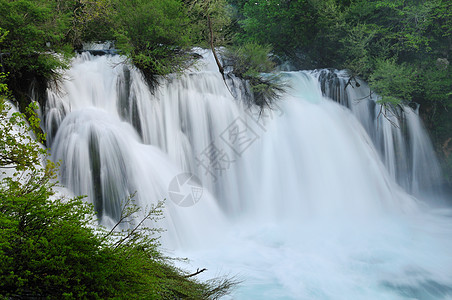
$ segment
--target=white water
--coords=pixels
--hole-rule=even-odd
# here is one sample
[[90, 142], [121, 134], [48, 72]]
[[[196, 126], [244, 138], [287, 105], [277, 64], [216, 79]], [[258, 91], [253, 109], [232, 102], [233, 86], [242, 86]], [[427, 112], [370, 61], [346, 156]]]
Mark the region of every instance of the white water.
[[[247, 108], [241, 98], [234, 100], [217, 71], [209, 53], [205, 53], [205, 66], [163, 82], [154, 94], [149, 91], [138, 72], [121, 64], [121, 57], [93, 57], [85, 53], [75, 60], [59, 93], [50, 90], [44, 126], [49, 134], [53, 160], [62, 160], [62, 181], [77, 194], [87, 194], [101, 212], [104, 224], [112, 222], [119, 212], [121, 199], [136, 190], [138, 204], [145, 206], [167, 197], [164, 223], [159, 224], [168, 230], [162, 237], [164, 247], [177, 256], [189, 257], [192, 261], [186, 268], [209, 268], [201, 276], [208, 278], [223, 274], [236, 274], [243, 282], [231, 297], [235, 299], [445, 299], [452, 297], [452, 215], [448, 209], [431, 209], [426, 202], [420, 201], [407, 194], [394, 180], [392, 165], [382, 161], [372, 139], [349, 110], [323, 97], [317, 79], [308, 72], [294, 72], [283, 75], [292, 87], [272, 111], [266, 111], [260, 116], [255, 107]], [[180, 207], [171, 201], [168, 189], [173, 178], [184, 171], [196, 174], [204, 187], [201, 200], [191, 207]], [[414, 126], [410, 129], [427, 152], [431, 151], [428, 141], [418, 132], [423, 130], [415, 114], [408, 114]], [[242, 95], [239, 81], [229, 82], [234, 93]], [[425, 171], [425, 162], [415, 165], [419, 174]]]
[[371, 92], [366, 83], [358, 79], [349, 81], [348, 72], [342, 71], [321, 70], [313, 72], [322, 84], [322, 90], [324, 94], [350, 109], [359, 120], [371, 138], [392, 178], [394, 179], [408, 191], [417, 196], [423, 196], [427, 194], [436, 198], [441, 195], [441, 170], [431, 144], [428, 140], [428, 136], [418, 116], [418, 107], [414, 110], [408, 106], [400, 105], [396, 109], [389, 107], [385, 108], [378, 104], [379, 96]]

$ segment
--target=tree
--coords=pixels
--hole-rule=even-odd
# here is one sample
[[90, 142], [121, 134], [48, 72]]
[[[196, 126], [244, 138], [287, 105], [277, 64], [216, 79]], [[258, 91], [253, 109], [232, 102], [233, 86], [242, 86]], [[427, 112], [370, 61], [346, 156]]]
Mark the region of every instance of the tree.
[[197, 33], [198, 38], [197, 42], [202, 46], [210, 48], [213, 54], [220, 73], [222, 74], [223, 80], [225, 80], [224, 68], [217, 53], [216, 48], [227, 45], [230, 42], [227, 37], [228, 30], [231, 24], [231, 18], [230, 20], [231, 13], [225, 0], [212, 0], [204, 1], [192, 0], [188, 2], [188, 10], [190, 14], [191, 22], [194, 29]]
[[115, 15], [112, 0], [78, 0], [71, 6], [72, 14], [72, 27], [69, 36], [70, 43], [77, 49], [82, 47], [83, 42], [113, 41], [115, 38], [114, 34], [115, 28], [115, 22], [114, 24]]
[[115, 1], [113, 5], [115, 12], [116, 36], [119, 48], [124, 54], [128, 56], [133, 64], [143, 72], [148, 82], [151, 86], [157, 83], [158, 76], [166, 75], [170, 73], [177, 72], [186, 68], [189, 56], [187, 54], [190, 43], [191, 33], [188, 19], [184, 4], [178, 0], [129, 0], [127, 1]]
[[8, 31], [8, 35], [0, 44], [0, 53], [2, 53], [2, 63], [5, 71], [9, 72], [8, 85], [23, 111], [30, 102], [29, 90], [32, 84], [39, 92], [40, 96], [44, 97], [47, 81], [53, 80], [58, 77], [57, 69], [66, 66], [67, 62], [63, 57], [68, 57], [69, 53], [65, 39], [70, 27], [70, 15], [58, 8], [61, 1], [39, 0], [22, 0], [14, 1], [0, 0], [0, 27]]
[[226, 0], [209, 0], [205, 1], [199, 0], [187, 0], [186, 3], [190, 19], [191, 25], [194, 35], [193, 44], [203, 47], [210, 48], [212, 44], [217, 48], [227, 46], [232, 42], [233, 34], [231, 31], [231, 25], [233, 12], [232, 7], [228, 4]]
[[247, 41], [265, 45], [270, 43], [277, 54], [282, 54], [292, 59], [296, 58], [296, 52], [304, 51], [315, 36], [316, 31], [316, 21], [317, 15], [311, 1], [303, 0], [291, 1], [269, 0], [249, 0], [243, 6], [243, 13], [244, 19], [240, 23], [244, 32], [240, 37], [243, 42]]
[[376, 63], [376, 67], [369, 78], [370, 88], [381, 96], [382, 96], [381, 103], [390, 103], [395, 106], [403, 102], [407, 104], [412, 101], [416, 86], [415, 81], [415, 72], [413, 68], [404, 64], [399, 65], [393, 60], [378, 60]]

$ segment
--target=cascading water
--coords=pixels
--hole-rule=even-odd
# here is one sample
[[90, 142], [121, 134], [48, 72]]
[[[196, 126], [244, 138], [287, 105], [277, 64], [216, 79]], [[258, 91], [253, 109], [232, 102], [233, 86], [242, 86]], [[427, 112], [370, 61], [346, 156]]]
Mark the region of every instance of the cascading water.
[[[230, 83], [227, 89], [209, 52], [203, 52], [204, 58], [198, 68], [165, 80], [151, 93], [137, 70], [123, 63], [120, 56], [92, 56], [86, 52], [75, 59], [59, 91], [50, 90], [45, 113], [45, 126], [53, 159], [61, 162], [61, 181], [77, 194], [86, 194], [95, 205], [102, 222], [108, 225], [115, 220], [127, 195], [136, 191], [137, 203], [142, 207], [166, 198], [165, 219], [160, 225], [168, 230], [163, 236], [163, 245], [177, 256], [190, 257], [194, 268], [208, 267], [201, 276], [213, 277], [222, 273], [235, 274], [244, 281], [233, 295], [233, 299], [434, 299], [452, 297], [452, 221], [449, 209], [434, 209], [406, 193], [394, 180], [398, 164], [385, 156], [382, 163], [376, 142], [383, 136], [387, 145], [391, 142], [386, 133], [362, 122], [368, 117], [356, 117], [347, 109], [323, 97], [317, 76], [311, 72], [289, 72], [282, 75], [291, 87], [273, 109], [261, 112], [241, 98], [244, 88], [238, 79]], [[422, 177], [431, 178], [420, 157], [428, 161], [429, 143], [419, 132], [422, 126], [416, 114], [408, 111], [405, 118], [410, 143], [420, 153], [411, 152], [410, 189], [421, 189]], [[394, 134], [392, 144], [400, 153], [409, 147]], [[193, 174], [200, 179], [202, 186], [182, 184], [191, 179], [186, 174]], [[190, 205], [178, 198], [184, 192], [192, 196]]]
[[359, 120], [368, 133], [379, 152], [386, 167], [393, 178], [409, 192], [417, 196], [441, 194], [438, 189], [441, 184], [441, 174], [440, 167], [431, 145], [428, 141], [428, 137], [418, 116], [418, 106], [415, 110], [408, 106], [400, 105], [395, 108], [378, 105], [379, 96], [371, 93], [368, 85], [357, 78], [349, 76], [348, 72], [324, 69], [313, 73], [319, 80], [323, 94], [328, 97], [349, 108]]

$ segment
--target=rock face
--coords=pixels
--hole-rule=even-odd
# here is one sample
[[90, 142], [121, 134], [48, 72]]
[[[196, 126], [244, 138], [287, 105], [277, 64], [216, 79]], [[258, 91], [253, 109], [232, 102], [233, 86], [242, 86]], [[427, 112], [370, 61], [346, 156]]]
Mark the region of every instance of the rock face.
[[447, 69], [449, 65], [449, 60], [448, 62], [447, 58], [438, 58], [436, 61], [436, 65], [438, 68], [439, 69], [445, 70]]

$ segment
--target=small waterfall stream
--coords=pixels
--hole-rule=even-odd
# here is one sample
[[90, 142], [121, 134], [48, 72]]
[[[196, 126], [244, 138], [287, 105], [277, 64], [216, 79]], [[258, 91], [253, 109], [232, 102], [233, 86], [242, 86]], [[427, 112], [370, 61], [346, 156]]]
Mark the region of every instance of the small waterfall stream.
[[427, 134], [418, 115], [418, 106], [414, 109], [408, 106], [400, 105], [395, 108], [389, 107], [385, 108], [378, 104], [379, 96], [372, 93], [366, 83], [356, 78], [350, 78], [346, 71], [325, 70], [315, 71], [314, 75], [318, 78], [324, 95], [349, 108], [359, 120], [371, 138], [392, 178], [393, 178], [409, 192], [417, 196], [440, 194], [439, 187], [441, 183], [441, 169]]

